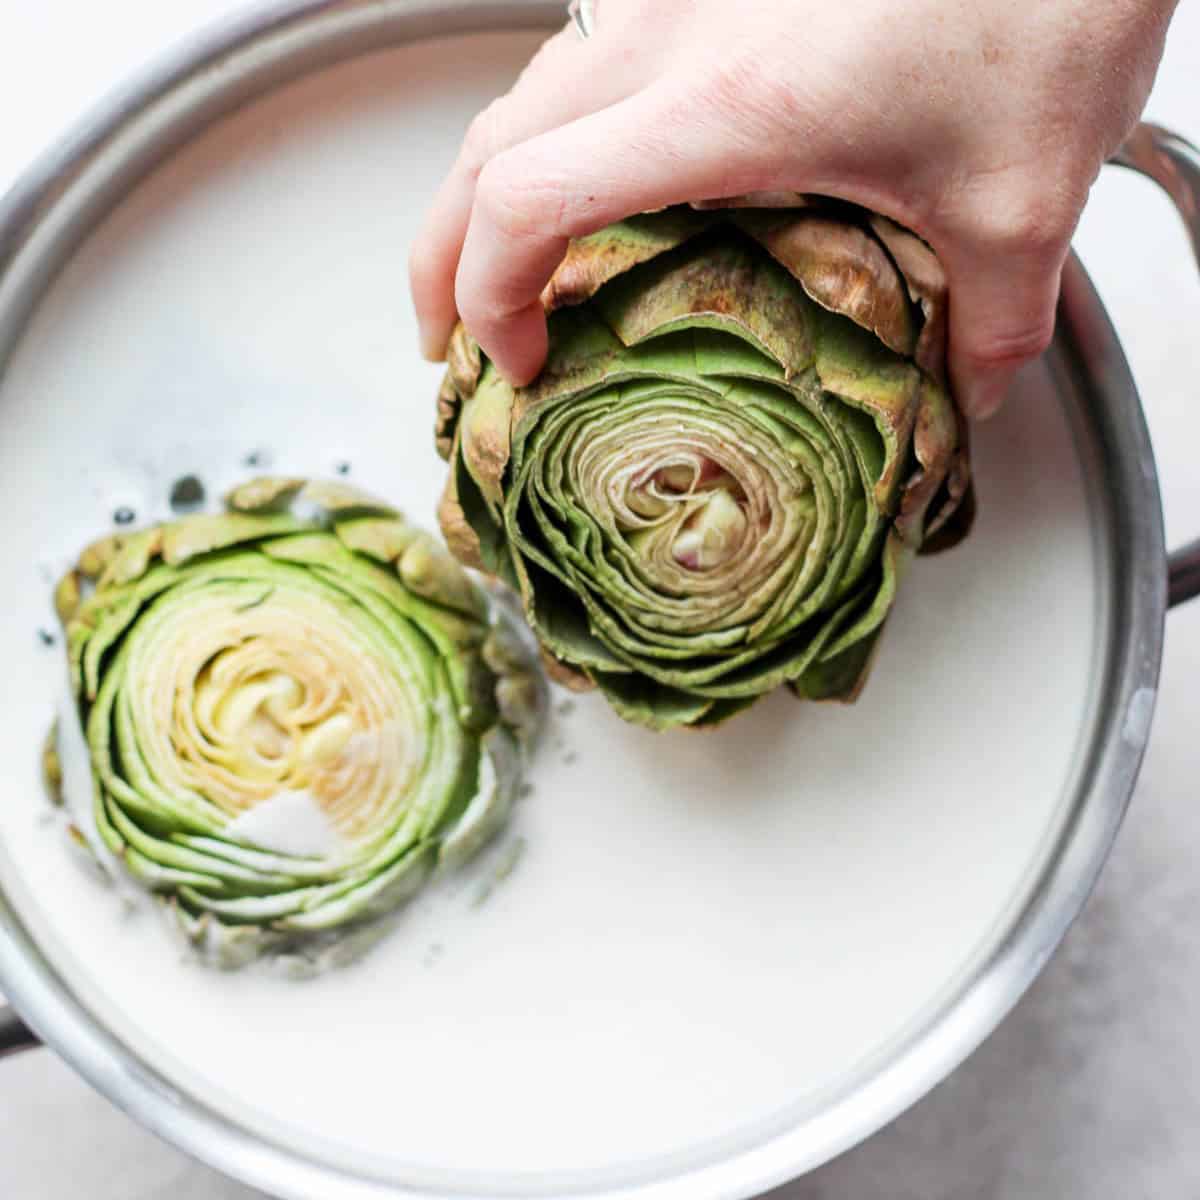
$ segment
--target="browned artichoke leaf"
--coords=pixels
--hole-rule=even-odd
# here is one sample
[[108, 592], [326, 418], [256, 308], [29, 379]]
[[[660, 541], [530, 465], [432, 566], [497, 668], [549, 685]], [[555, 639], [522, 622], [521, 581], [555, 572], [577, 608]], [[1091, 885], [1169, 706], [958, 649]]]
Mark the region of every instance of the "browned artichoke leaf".
[[480, 553], [480, 539], [465, 514], [458, 493], [457, 480], [460, 461], [455, 451], [437, 510], [438, 523], [444, 540], [451, 551], [464, 565], [479, 570], [486, 569]]
[[456, 326], [452, 334], [447, 351], [448, 377], [457, 395], [463, 399], [469, 398], [474, 392], [483, 368], [483, 357], [479, 346], [460, 321]]
[[443, 377], [438, 393], [435, 429], [435, 448], [441, 459], [449, 461], [460, 412], [461, 398], [448, 371]]
[[976, 498], [970, 466], [970, 429], [964, 414], [955, 405], [955, 414], [958, 436], [958, 444], [942, 487], [934, 497], [929, 507], [921, 549], [921, 554], [935, 554], [958, 545], [971, 531], [976, 513]]
[[753, 343], [760, 351], [778, 362], [789, 380], [812, 365], [814, 353], [811, 331], [811, 307], [782, 268], [747, 245], [719, 244], [706, 253], [667, 254], [611, 282], [592, 302], [626, 347], [672, 330], [706, 327], [725, 330]]
[[457, 433], [462, 458], [472, 478], [493, 512], [498, 513], [503, 502], [502, 481], [510, 456], [513, 411], [516, 398], [513, 388], [491, 364], [486, 364], [474, 393], [463, 402]]
[[[895, 529], [900, 538], [914, 550], [920, 547], [925, 536], [927, 515], [931, 505], [951, 471], [959, 446], [957, 413], [949, 395], [932, 379], [926, 376], [921, 379], [919, 401], [913, 433], [913, 450], [920, 467], [905, 484], [895, 522]], [[961, 487], [965, 490], [966, 478], [961, 477]]]
[[930, 511], [935, 514], [927, 523], [925, 538], [919, 551], [923, 555], [934, 555], [953, 548], [965, 539], [973, 528], [977, 507], [974, 484], [969, 473], [969, 462], [961, 451], [956, 457], [942, 494], [934, 500]]
[[554, 655], [543, 646], [540, 655], [543, 668], [546, 674], [550, 679], [571, 691], [581, 694], [594, 690], [595, 684], [585, 673], [570, 666]]
[[641, 263], [647, 262], [676, 247], [713, 225], [718, 218], [679, 207], [647, 215], [631, 217], [592, 234], [571, 241], [565, 256], [542, 294], [542, 303], [548, 313], [564, 307], [573, 306], [591, 299], [603, 285]]
[[873, 214], [868, 218], [872, 229], [891, 255], [905, 282], [910, 298], [921, 307], [923, 321], [912, 355], [918, 366], [932, 375], [945, 387], [946, 379], [945, 363], [948, 311], [948, 289], [944, 269], [934, 252], [921, 238], [886, 218]]
[[885, 345], [900, 355], [911, 357], [917, 342], [918, 327], [903, 281], [887, 252], [866, 230], [814, 207], [800, 210], [738, 210], [730, 217], [794, 277], [812, 299], [828, 310], [849, 317], [856, 324], [874, 333]]

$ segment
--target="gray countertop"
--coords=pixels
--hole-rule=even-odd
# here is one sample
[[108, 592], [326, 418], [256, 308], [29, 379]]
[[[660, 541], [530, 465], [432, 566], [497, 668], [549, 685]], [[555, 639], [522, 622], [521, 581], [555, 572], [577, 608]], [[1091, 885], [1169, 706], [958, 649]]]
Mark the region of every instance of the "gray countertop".
[[[1194, 933], [1200, 909], [1199, 741], [1195, 719], [1200, 663], [1200, 601], [1170, 616], [1161, 690], [1151, 746], [1131, 812], [1099, 887], [1056, 957], [1011, 1017], [956, 1074], [882, 1133], [809, 1177], [771, 1194], [771, 1200], [1127, 1200], [1200, 1196], [1200, 1052], [1195, 993], [1200, 986], [1200, 940]], [[1200, 437], [1200, 284], [1173, 212], [1145, 181], [1108, 171], [1097, 188], [1076, 242], [1126, 344], [1148, 411], [1162, 473], [1171, 541], [1200, 535], [1200, 475], [1194, 464]], [[8, 1200], [242, 1200], [256, 1194], [202, 1168], [147, 1134], [90, 1089], [48, 1051], [40, 1050], [0, 1063], [0, 1196]], [[236, 6], [233, 0], [112, 0], [94, 7], [79, 0], [0, 0], [0, 105], [23, 114], [20, 126], [0, 129], [0, 186], [102, 88], [197, 19]], [[1182, 4], [1147, 116], [1200, 140], [1200, 6]], [[67, 17], [74, 26], [69, 48], [59, 38]]]

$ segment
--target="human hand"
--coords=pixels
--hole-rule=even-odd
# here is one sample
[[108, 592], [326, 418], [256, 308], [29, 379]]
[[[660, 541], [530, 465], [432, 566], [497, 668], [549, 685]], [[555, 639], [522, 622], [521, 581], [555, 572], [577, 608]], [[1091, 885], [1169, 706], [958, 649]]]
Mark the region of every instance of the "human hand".
[[509, 380], [527, 384], [544, 362], [548, 339], [539, 296], [570, 240], [632, 214], [682, 202], [777, 189], [837, 196], [890, 217], [926, 238], [943, 262], [950, 288], [950, 372], [955, 391], [971, 416], [987, 416], [999, 405], [1015, 371], [1050, 343], [1062, 266], [1088, 192], [1101, 166], [1136, 122], [1152, 83], [1175, 0], [1043, 0], [1028, 6], [1005, 0], [865, 0], [833, 4], [808, 0], [599, 0], [596, 33], [585, 42], [569, 27], [546, 42], [511, 91], [476, 118], [411, 256], [410, 270], [424, 353], [439, 359], [458, 316]]

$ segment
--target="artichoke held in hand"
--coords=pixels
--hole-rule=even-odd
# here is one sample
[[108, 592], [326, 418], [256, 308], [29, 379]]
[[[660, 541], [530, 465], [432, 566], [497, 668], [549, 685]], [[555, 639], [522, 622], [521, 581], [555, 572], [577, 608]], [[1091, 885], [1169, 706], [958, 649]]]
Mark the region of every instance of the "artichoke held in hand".
[[509, 386], [461, 326], [455, 332], [438, 407], [437, 446], [451, 467], [439, 517], [448, 543], [464, 562], [486, 569], [517, 588], [555, 677], [579, 688], [598, 686], [622, 716], [657, 729], [718, 723], [783, 683], [803, 697], [852, 699], [858, 694], [905, 563], [920, 549], [950, 543], [964, 532], [971, 510], [965, 427], [944, 383], [945, 285], [936, 257], [921, 240], [892, 223], [847, 205], [796, 198], [793, 208], [678, 208], [634, 218], [574, 242], [542, 298], [549, 313], [550, 351], [543, 373], [524, 389]]

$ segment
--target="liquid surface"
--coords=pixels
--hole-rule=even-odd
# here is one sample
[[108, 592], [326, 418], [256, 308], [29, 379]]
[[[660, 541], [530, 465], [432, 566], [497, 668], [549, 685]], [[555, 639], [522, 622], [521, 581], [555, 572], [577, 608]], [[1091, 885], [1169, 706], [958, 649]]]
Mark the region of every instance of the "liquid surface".
[[1097, 590], [1087, 504], [1067, 422], [1041, 371], [1029, 372], [1018, 400], [976, 438], [981, 519], [964, 548], [917, 564], [905, 582], [872, 679], [857, 707], [801, 705], [782, 692], [716, 733], [658, 736], [624, 725], [592, 696], [556, 717], [515, 822], [527, 846], [517, 868], [478, 905], [475, 884], [446, 882], [405, 912], [392, 936], [356, 967], [301, 984], [250, 971], [228, 976], [181, 962], [180, 949], [151, 912], [128, 908], [79, 867], [46, 817], [37, 768], [39, 742], [63, 688], [62, 645], [43, 646], [53, 574], [122, 507], [142, 521], [168, 516], [171, 484], [194, 473], [211, 496], [260, 468], [329, 476], [340, 469], [431, 528], [444, 467], [432, 452], [433, 399], [440, 370], [419, 361], [405, 282], [407, 245], [470, 116], [513, 78], [537, 39], [506, 35], [402, 49], [295, 86], [217, 128], [165, 167], [115, 214], [52, 289], [0, 389], [0, 501], [5, 512], [0, 656], [11, 684], [0, 693], [0, 869], [5, 887], [78, 993], [177, 1086], [311, 1151], [451, 1185], [456, 1171], [622, 1170], [667, 1153], [693, 1158], [827, 1092], [931, 1010], [1000, 932], [1058, 824], [1091, 685]]

